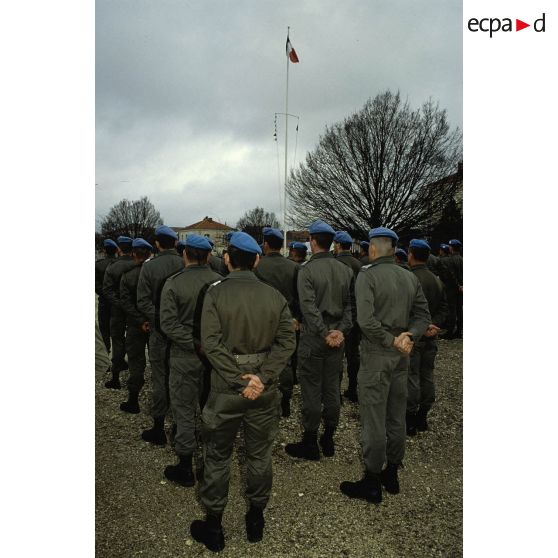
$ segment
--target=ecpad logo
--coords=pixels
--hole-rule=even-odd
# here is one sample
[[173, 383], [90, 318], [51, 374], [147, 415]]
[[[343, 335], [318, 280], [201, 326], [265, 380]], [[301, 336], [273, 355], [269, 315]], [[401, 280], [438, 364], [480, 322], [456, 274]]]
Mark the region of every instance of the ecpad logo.
[[[495, 33], [499, 31], [506, 32], [513, 32], [512, 18], [484, 18], [480, 19], [472, 18], [468, 22], [468, 29], [472, 32], [488, 32], [491, 39], [494, 32]], [[533, 24], [533, 28], [535, 32], [545, 32], [545, 13], [543, 13], [541, 17], [535, 20]], [[528, 27], [532, 25], [519, 19], [515, 19], [515, 31], [520, 31]]]

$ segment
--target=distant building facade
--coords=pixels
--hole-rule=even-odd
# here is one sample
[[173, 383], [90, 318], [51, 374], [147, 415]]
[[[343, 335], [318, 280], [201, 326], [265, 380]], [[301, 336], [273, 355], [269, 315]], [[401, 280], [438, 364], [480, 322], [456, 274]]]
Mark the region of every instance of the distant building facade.
[[185, 240], [189, 234], [196, 234], [207, 237], [214, 242], [216, 251], [221, 252], [225, 247], [225, 234], [235, 229], [225, 224], [220, 223], [214, 220], [211, 217], [207, 216], [200, 221], [184, 227], [171, 227], [177, 234], [179, 240]]

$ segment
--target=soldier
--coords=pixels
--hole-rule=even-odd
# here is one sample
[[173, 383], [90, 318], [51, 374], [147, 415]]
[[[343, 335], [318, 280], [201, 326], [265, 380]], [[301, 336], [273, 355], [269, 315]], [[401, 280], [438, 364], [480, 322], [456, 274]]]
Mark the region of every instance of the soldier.
[[449, 247], [450, 255], [448, 259], [448, 264], [453, 280], [448, 287], [447, 295], [449, 308], [448, 325], [448, 338], [462, 338], [463, 322], [463, 269], [462, 246], [461, 242], [456, 239], [449, 240]]
[[203, 306], [201, 325], [202, 347], [213, 368], [210, 394], [202, 413], [202, 433], [204, 445], [204, 474], [200, 486], [200, 497], [207, 513], [205, 521], [197, 520], [192, 523], [190, 529], [193, 538], [213, 551], [221, 551], [225, 546], [221, 520], [227, 499], [232, 451], [239, 427], [243, 424], [246, 449], [247, 471], [246, 496], [249, 502], [249, 509], [245, 517], [248, 542], [256, 542], [262, 539], [264, 524], [263, 511], [269, 499], [272, 485], [272, 449], [279, 423], [279, 392], [277, 388], [279, 376], [287, 364], [295, 346], [295, 337], [287, 301], [277, 290], [258, 280], [252, 271], [259, 261], [260, 248], [254, 239], [245, 233], [236, 232], [232, 236], [225, 260], [230, 272], [228, 277], [215, 283], [208, 289]]
[[224, 263], [221, 257], [213, 253], [214, 243], [211, 239], [207, 238], [207, 239], [210, 244], [212, 248], [212, 252], [210, 252], [208, 259], [208, 263], [211, 269], [215, 272], [221, 275], [224, 267]]
[[307, 251], [308, 249], [305, 243], [301, 242], [292, 242], [289, 252], [289, 258], [296, 263], [300, 264], [306, 261]]
[[117, 242], [119, 249], [119, 258], [106, 269], [103, 282], [103, 293], [105, 298], [109, 301], [111, 308], [111, 313], [110, 328], [112, 344], [112, 378], [105, 383], [105, 387], [113, 389], [121, 389], [119, 375], [121, 371], [128, 370], [128, 364], [125, 359], [126, 351], [125, 342], [126, 320], [126, 316], [120, 302], [120, 281], [122, 274], [135, 266], [132, 255], [132, 238], [119, 235]]
[[165, 280], [183, 268], [183, 261], [176, 253], [175, 246], [177, 239], [177, 233], [167, 226], [161, 225], [155, 229], [155, 244], [160, 253], [143, 265], [140, 274], [137, 291], [137, 307], [140, 311], [145, 321], [149, 323], [150, 332], [149, 341], [149, 358], [152, 376], [152, 406], [153, 428], [142, 431], [142, 439], [156, 445], [164, 446], [167, 442], [164, 427], [165, 416], [169, 408], [168, 387], [168, 363], [170, 344], [161, 330], [159, 321], [160, 299], [161, 293]]
[[360, 250], [359, 259], [360, 261], [362, 266], [370, 264], [368, 255], [369, 249], [369, 243], [366, 241], [362, 241], [358, 244], [360, 244]]
[[395, 258], [396, 264], [406, 270], [410, 271], [410, 268], [408, 264], [408, 259], [407, 252], [401, 248], [397, 248], [395, 251]]
[[334, 250], [337, 260], [351, 268], [354, 278], [351, 284], [351, 305], [353, 326], [346, 336], [345, 343], [345, 355], [347, 362], [348, 388], [343, 395], [353, 402], [358, 402], [357, 387], [357, 377], [360, 364], [360, 354], [359, 350], [360, 338], [360, 334], [356, 320], [356, 305], [354, 289], [356, 279], [362, 265], [359, 260], [353, 257], [350, 251], [352, 244], [352, 238], [347, 232], [341, 231], [337, 231], [334, 240]]
[[445, 321], [447, 316], [447, 306], [443, 284], [427, 267], [428, 258], [430, 254], [430, 245], [424, 240], [413, 239], [410, 243], [409, 252], [409, 261], [412, 273], [418, 278], [427, 301], [431, 318], [431, 323], [423, 336], [414, 344], [410, 357], [410, 364], [408, 382], [408, 390], [406, 424], [408, 435], [416, 435], [417, 430], [424, 431], [428, 429], [427, 420], [427, 415], [435, 399], [435, 389], [433, 375], [435, 358], [437, 353], [437, 335]]
[[[391, 494], [397, 494], [399, 490], [397, 471], [404, 457], [406, 434], [405, 420], [409, 358], [414, 339], [419, 339], [431, 323], [428, 305], [416, 276], [394, 264], [394, 251], [398, 237], [394, 231], [381, 227], [369, 231], [370, 246], [369, 255], [371, 264], [362, 268], [357, 280], [356, 290], [357, 316], [362, 335], [361, 348], [361, 364], [358, 377], [359, 403], [362, 428], [361, 440], [363, 448], [365, 471], [363, 479], [356, 482], [345, 481], [340, 484], [341, 491], [348, 496], [378, 503], [382, 501], [382, 484]], [[382, 469], [387, 457], [387, 467]]]
[[[266, 257], [261, 259], [254, 273], [259, 279], [277, 289], [286, 299], [293, 318], [293, 328], [297, 330], [299, 314], [296, 286], [297, 275], [299, 266], [293, 261], [283, 257], [280, 251], [282, 247], [284, 238], [283, 234], [278, 228], [263, 227], [263, 251]], [[282, 395], [281, 406], [283, 417], [290, 417], [290, 401], [292, 396], [294, 376], [292, 358], [288, 365], [282, 372], [279, 379], [279, 389]]]
[[428, 268], [433, 274], [438, 276], [439, 274], [439, 258], [436, 256], [431, 252], [430, 252], [427, 263], [426, 264]]
[[151, 255], [153, 248], [148, 242], [141, 238], [135, 238], [132, 243], [132, 254], [135, 264], [133, 268], [123, 273], [120, 282], [120, 297], [121, 305], [126, 315], [127, 328], [125, 341], [130, 373], [127, 384], [128, 392], [128, 400], [120, 404], [120, 409], [125, 412], [136, 414], [140, 413], [139, 400], [139, 394], [144, 384], [144, 377], [146, 362], [145, 352], [149, 337], [149, 324], [137, 308], [137, 291], [139, 278], [143, 264]]
[[185, 240], [181, 240], [177, 242], [176, 247], [177, 254], [182, 258], [183, 257], [183, 253], [186, 245], [186, 241]]
[[302, 321], [298, 356], [299, 370], [298, 377], [301, 388], [302, 420], [304, 431], [303, 439], [297, 443], [286, 444], [285, 450], [290, 456], [313, 460], [320, 460], [317, 433], [323, 416], [324, 432], [319, 441], [325, 457], [333, 456], [335, 451], [333, 436], [339, 420], [340, 404], [340, 392], [339, 379], [342, 369], [345, 337], [352, 327], [350, 295], [351, 283], [354, 279], [351, 269], [337, 261], [329, 250], [336, 231], [322, 221], [316, 221], [309, 227], [312, 258], [300, 266], [297, 283]]
[[194, 486], [195, 482], [192, 466], [192, 458], [197, 446], [195, 432], [195, 420], [204, 378], [204, 364], [198, 355], [200, 350], [200, 321], [203, 296], [208, 285], [222, 279], [220, 275], [211, 270], [207, 263], [211, 249], [211, 245], [207, 238], [196, 234], [189, 234], [186, 240], [183, 256], [185, 268], [167, 280], [162, 290], [160, 318], [162, 332], [171, 340], [169, 388], [171, 408], [177, 427], [175, 439], [175, 451], [179, 460], [178, 465], [168, 465], [164, 471], [165, 478], [185, 486]]
[[103, 242], [104, 250], [106, 257], [95, 262], [95, 291], [98, 296], [98, 321], [99, 327], [107, 352], [110, 353], [111, 344], [110, 337], [110, 304], [103, 294], [103, 287], [104, 275], [107, 267], [116, 261], [116, 254], [118, 250], [118, 246], [112, 239], [105, 239]]

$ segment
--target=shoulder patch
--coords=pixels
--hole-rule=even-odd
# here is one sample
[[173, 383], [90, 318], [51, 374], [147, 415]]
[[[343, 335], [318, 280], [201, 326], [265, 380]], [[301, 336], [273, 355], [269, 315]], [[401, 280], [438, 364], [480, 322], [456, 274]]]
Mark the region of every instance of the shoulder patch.
[[307, 260], [305, 261], [298, 265], [300, 265], [300, 267], [303, 267], [307, 265], [310, 261], [311, 260]]
[[222, 283], [225, 279], [226, 278], [224, 278], [211, 283], [208, 286], [208, 291], [213, 288]]
[[372, 264], [368, 264], [363, 266], [362, 265], [361, 270], [366, 270], [372, 267]]

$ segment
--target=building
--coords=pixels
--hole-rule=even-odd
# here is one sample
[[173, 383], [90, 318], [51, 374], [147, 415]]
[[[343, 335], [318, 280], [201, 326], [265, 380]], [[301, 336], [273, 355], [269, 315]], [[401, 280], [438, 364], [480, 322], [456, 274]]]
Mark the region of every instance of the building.
[[207, 237], [214, 242], [216, 251], [221, 252], [225, 247], [225, 234], [230, 231], [234, 230], [233, 228], [213, 220], [211, 217], [205, 216], [203, 220], [184, 227], [171, 227], [177, 234], [179, 240], [185, 240], [189, 234], [196, 234]]

